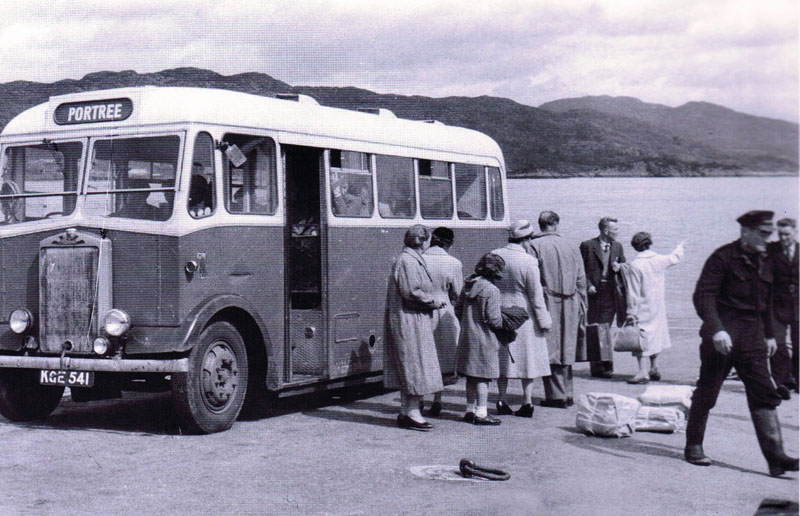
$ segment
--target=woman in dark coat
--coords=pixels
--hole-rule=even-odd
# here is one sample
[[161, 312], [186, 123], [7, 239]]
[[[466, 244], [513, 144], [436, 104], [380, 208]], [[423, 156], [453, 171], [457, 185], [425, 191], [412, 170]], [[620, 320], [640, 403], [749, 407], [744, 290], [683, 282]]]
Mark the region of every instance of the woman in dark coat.
[[479, 425], [500, 425], [500, 420], [487, 414], [488, 383], [500, 375], [498, 353], [500, 344], [495, 332], [503, 329], [503, 320], [501, 310], [501, 292], [492, 282], [501, 277], [505, 262], [500, 256], [489, 253], [481, 258], [475, 268], [475, 274], [466, 280], [455, 311], [461, 322], [461, 327], [457, 355], [457, 370], [459, 374], [466, 376], [467, 405], [464, 420]]
[[384, 355], [384, 387], [400, 389], [401, 398], [401, 412], [397, 419], [399, 427], [422, 431], [430, 430], [433, 426], [424, 419], [418, 407], [424, 396], [444, 390], [433, 333], [432, 312], [444, 305], [434, 297], [435, 289], [422, 255], [426, 248], [431, 233], [424, 225], [413, 225], [406, 233], [404, 240], [405, 247], [400, 255], [395, 259], [389, 279], [387, 298], [387, 318]]

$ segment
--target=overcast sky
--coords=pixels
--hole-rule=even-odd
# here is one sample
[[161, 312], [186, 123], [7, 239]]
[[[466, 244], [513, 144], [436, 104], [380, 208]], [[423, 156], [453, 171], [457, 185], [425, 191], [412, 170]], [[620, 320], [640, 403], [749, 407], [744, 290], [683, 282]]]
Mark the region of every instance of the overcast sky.
[[206, 68], [227, 75], [244, 72], [262, 72], [294, 85], [354, 86], [384, 93], [433, 96], [503, 96], [534, 106], [556, 99], [588, 95], [632, 96], [644, 101], [676, 106], [692, 100], [713, 102], [743, 112], [794, 121], [798, 120], [798, 0], [632, 0], [428, 1], [236, 0], [83, 0], [79, 2], [55, 0], [0, 1], [0, 82], [19, 80], [50, 82], [103, 70], [149, 72], [187, 66]]

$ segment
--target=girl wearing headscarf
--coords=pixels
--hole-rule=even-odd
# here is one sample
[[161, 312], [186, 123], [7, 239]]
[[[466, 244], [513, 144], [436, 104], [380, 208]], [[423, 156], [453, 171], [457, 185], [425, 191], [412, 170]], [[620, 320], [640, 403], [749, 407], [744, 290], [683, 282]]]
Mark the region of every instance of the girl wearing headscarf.
[[426, 248], [431, 233], [424, 225], [413, 225], [405, 234], [403, 251], [394, 261], [389, 279], [387, 298], [387, 314], [384, 356], [384, 387], [399, 389], [401, 397], [401, 412], [397, 419], [399, 427], [421, 431], [429, 431], [433, 426], [423, 418], [419, 407], [424, 395], [438, 392], [444, 389], [432, 330], [432, 312], [444, 304], [434, 298], [434, 287], [422, 255]]
[[498, 378], [500, 372], [498, 359], [500, 343], [495, 333], [503, 329], [503, 319], [501, 311], [501, 292], [492, 282], [501, 277], [505, 262], [500, 256], [489, 253], [481, 258], [475, 268], [475, 273], [466, 280], [455, 311], [461, 322], [461, 331], [457, 351], [457, 372], [466, 377], [466, 389], [467, 405], [464, 420], [477, 425], [500, 425], [500, 420], [487, 414], [488, 385], [491, 380]]

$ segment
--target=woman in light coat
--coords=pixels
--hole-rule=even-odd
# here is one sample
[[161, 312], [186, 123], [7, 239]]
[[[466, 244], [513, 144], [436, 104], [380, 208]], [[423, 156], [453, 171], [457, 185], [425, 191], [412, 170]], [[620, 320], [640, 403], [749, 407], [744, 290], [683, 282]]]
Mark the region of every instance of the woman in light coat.
[[622, 269], [627, 286], [627, 315], [629, 319], [637, 321], [642, 335], [642, 352], [633, 354], [637, 357], [639, 369], [635, 376], [628, 380], [628, 383], [641, 384], [647, 383], [651, 379], [657, 381], [662, 379], [656, 363], [657, 358], [662, 351], [671, 347], [665, 303], [665, 275], [666, 269], [679, 263], [684, 255], [683, 241], [669, 255], [660, 255], [649, 249], [652, 244], [652, 236], [646, 232], [639, 232], [632, 237], [631, 245], [639, 253], [632, 262], [617, 266]]
[[[507, 307], [516, 306], [523, 308], [531, 318], [516, 330], [517, 334], [516, 339], [500, 350], [499, 358], [500, 374], [498, 381], [499, 398], [497, 408], [499, 414], [513, 414], [522, 417], [532, 417], [534, 409], [532, 403], [533, 381], [537, 378], [550, 375], [550, 364], [548, 347], [544, 332], [549, 331], [553, 323], [545, 303], [538, 261], [529, 251], [534, 230], [528, 220], [520, 220], [512, 223], [509, 229], [508, 244], [504, 247], [491, 252], [504, 258], [505, 266], [502, 279], [495, 282], [502, 295], [502, 305]], [[509, 378], [519, 378], [522, 384], [523, 402], [519, 410], [513, 412], [505, 400]]]
[[432, 329], [432, 312], [443, 305], [433, 295], [435, 289], [422, 256], [431, 233], [424, 225], [414, 225], [406, 232], [403, 252], [395, 259], [389, 279], [387, 295], [387, 315], [384, 354], [384, 387], [400, 389], [401, 398], [401, 412], [396, 421], [401, 428], [423, 431], [431, 430], [432, 425], [423, 419], [419, 407], [424, 395], [442, 391], [443, 385]]
[[[455, 359], [460, 330], [460, 325], [454, 310], [454, 305], [459, 297], [464, 283], [462, 268], [462, 263], [456, 258], [448, 253], [454, 241], [454, 234], [452, 230], [446, 227], [438, 227], [433, 231], [430, 246], [424, 254], [425, 261], [435, 289], [434, 298], [445, 305], [441, 308], [434, 310], [432, 321], [434, 338], [440, 367], [445, 383], [453, 383], [457, 378], [455, 374]], [[436, 417], [440, 415], [442, 408], [441, 402], [442, 392], [435, 393], [433, 403], [426, 415]]]
[[475, 274], [467, 279], [456, 307], [456, 312], [461, 322], [461, 330], [457, 351], [456, 368], [459, 374], [467, 377], [466, 390], [467, 404], [464, 420], [477, 425], [499, 425], [501, 420], [489, 416], [487, 411], [488, 385], [491, 380], [498, 378], [499, 373], [498, 352], [501, 347], [495, 332], [503, 328], [503, 320], [501, 310], [501, 295], [499, 289], [492, 283], [501, 277], [504, 266], [503, 258], [490, 253], [481, 258], [475, 268]]

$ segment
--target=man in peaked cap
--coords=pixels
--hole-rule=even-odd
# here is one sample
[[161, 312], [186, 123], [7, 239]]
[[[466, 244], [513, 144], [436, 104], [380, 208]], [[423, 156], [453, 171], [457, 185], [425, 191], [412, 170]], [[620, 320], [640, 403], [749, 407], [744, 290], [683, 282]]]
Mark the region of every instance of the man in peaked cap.
[[770, 475], [779, 476], [787, 471], [798, 471], [798, 459], [788, 456], [784, 453], [780, 426], [775, 408], [782, 402], [771, 377], [768, 362], [776, 347], [772, 324], [772, 272], [765, 254], [767, 240], [774, 230], [772, 211], [749, 211], [737, 219], [742, 228], [740, 238], [715, 250], [705, 263], [693, 296], [694, 307], [702, 320], [700, 354], [701, 362], [700, 377], [693, 395], [686, 433], [685, 457], [688, 462], [702, 466], [710, 465], [711, 461], [704, 453], [702, 445], [709, 412], [715, 404], [722, 385], [729, 371], [734, 367], [745, 385], [748, 405], [761, 450], [768, 463]]

